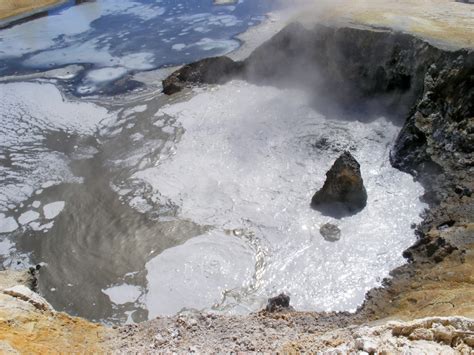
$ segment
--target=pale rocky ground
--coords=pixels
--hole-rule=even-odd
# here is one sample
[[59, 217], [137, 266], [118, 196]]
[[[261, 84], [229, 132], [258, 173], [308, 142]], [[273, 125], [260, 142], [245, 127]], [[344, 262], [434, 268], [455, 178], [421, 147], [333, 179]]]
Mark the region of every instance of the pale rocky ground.
[[474, 320], [461, 317], [431, 317], [408, 322], [389, 322], [382, 325], [353, 327], [332, 331], [317, 337], [308, 336], [296, 343], [285, 344], [282, 352], [291, 352], [298, 351], [302, 348], [306, 351], [330, 354], [365, 353], [394, 354], [472, 354], [474, 343]]
[[346, 0], [321, 1], [317, 7], [311, 4], [299, 19], [310, 24], [316, 20], [328, 22], [383, 29], [390, 29], [416, 35], [439, 45], [470, 48], [474, 47], [474, 8], [472, 4], [457, 2], [453, 0], [398, 0], [394, 1], [374, 0], [360, 0], [356, 1]]
[[359, 353], [406, 354], [472, 354], [474, 343], [474, 320], [463, 317], [432, 317], [405, 322], [384, 320], [367, 325], [357, 325], [363, 320], [346, 313], [335, 315], [310, 312], [283, 312], [269, 313], [264, 311], [247, 316], [222, 316], [189, 312], [178, 316], [161, 318], [137, 325], [130, 325], [116, 329], [111, 329], [54, 311], [45, 299], [29, 289], [35, 282], [30, 272], [4, 271], [0, 273], [0, 353], [106, 353], [138, 353], [175, 352], [180, 353], [243, 352], [272, 352], [295, 353], [300, 351], [333, 354]]
[[367, 325], [357, 325], [351, 322], [358, 321], [346, 314], [335, 316], [306, 312], [268, 313], [264, 311], [245, 317], [235, 317], [198, 314], [185, 314], [171, 318], [159, 318], [145, 324], [129, 326], [120, 329], [119, 336], [114, 336], [108, 344], [114, 353], [154, 353], [158, 352], [197, 353], [264, 352], [296, 353], [303, 352], [331, 354], [361, 353], [400, 354], [472, 354], [474, 343], [474, 320], [462, 317], [431, 317], [408, 322], [394, 321], [381, 321]]

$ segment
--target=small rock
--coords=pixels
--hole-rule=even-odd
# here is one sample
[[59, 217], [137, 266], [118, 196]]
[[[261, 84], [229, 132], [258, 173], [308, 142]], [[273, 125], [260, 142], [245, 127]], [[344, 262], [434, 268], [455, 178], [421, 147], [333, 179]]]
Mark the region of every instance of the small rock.
[[331, 242], [334, 242], [339, 240], [341, 235], [341, 231], [336, 225], [329, 223], [325, 223], [327, 224], [322, 225], [320, 229], [320, 232], [324, 239]]
[[323, 186], [313, 197], [311, 203], [312, 207], [325, 213], [331, 215], [338, 215], [344, 212], [356, 213], [364, 208], [367, 202], [367, 194], [360, 171], [360, 165], [350, 153], [346, 151], [336, 160], [331, 168], [326, 174], [326, 180]]
[[465, 344], [471, 347], [474, 347], [474, 336], [467, 336], [469, 337], [465, 337], [463, 340]]
[[282, 293], [282, 294], [272, 298], [269, 298], [268, 301], [266, 308], [266, 311], [271, 312], [275, 312], [285, 310], [292, 310], [292, 307], [290, 307], [290, 298], [289, 296]]
[[366, 352], [370, 354], [376, 353], [378, 347], [376, 343], [372, 340], [366, 337], [358, 338], [355, 342], [355, 346], [357, 350], [365, 351]]
[[155, 339], [155, 344], [160, 345], [164, 344], [165, 342], [166, 344], [166, 339], [159, 333], [154, 337]]
[[440, 324], [434, 324], [432, 330], [434, 337], [435, 341], [442, 342], [450, 346], [455, 335], [453, 331], [455, 329], [454, 328], [450, 326], [446, 327]]
[[409, 335], [409, 339], [412, 340], [420, 340], [433, 341], [434, 337], [432, 332], [428, 329], [424, 328], [417, 328]]

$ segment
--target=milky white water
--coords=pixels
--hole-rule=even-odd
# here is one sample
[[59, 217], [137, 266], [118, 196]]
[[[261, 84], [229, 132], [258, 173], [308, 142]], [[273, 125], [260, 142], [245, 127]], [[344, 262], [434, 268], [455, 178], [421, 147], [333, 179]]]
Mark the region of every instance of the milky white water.
[[[260, 308], [267, 298], [282, 292], [290, 293], [293, 307], [302, 310], [353, 310], [362, 303], [366, 291], [380, 283], [390, 270], [404, 263], [402, 251], [414, 242], [415, 236], [409, 224], [419, 222], [424, 205], [418, 200], [424, 189], [409, 176], [391, 167], [388, 160], [389, 150], [400, 128], [382, 117], [367, 123], [325, 117], [311, 107], [311, 97], [302, 91], [260, 87], [242, 82], [234, 81], [226, 85], [198, 93], [188, 101], [165, 106], [158, 112], [156, 125], [167, 126], [170, 132], [185, 131], [175, 145], [164, 151], [152, 167], [136, 172], [132, 177], [149, 183], [159, 204], [177, 206], [179, 217], [213, 227], [211, 231], [161, 253], [146, 264], [148, 289], [145, 302], [150, 316], [175, 313], [185, 307], [232, 312], [244, 312]], [[367, 207], [357, 215], [336, 219], [322, 215], [309, 207], [312, 195], [323, 185], [326, 172], [340, 153], [349, 149], [359, 162], [368, 195]], [[342, 232], [341, 240], [334, 243], [325, 241], [319, 233], [319, 226], [328, 222], [338, 225]]]

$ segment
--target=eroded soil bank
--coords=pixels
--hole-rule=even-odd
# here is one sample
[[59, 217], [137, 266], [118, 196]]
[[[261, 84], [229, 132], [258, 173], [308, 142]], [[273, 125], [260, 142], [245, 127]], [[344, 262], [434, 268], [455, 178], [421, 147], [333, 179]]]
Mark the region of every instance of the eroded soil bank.
[[[283, 87], [299, 86], [325, 95], [316, 95], [328, 109], [345, 113], [358, 106], [361, 117], [380, 114], [405, 122], [391, 154], [392, 165], [411, 174], [423, 183], [430, 208], [421, 224], [416, 227], [418, 242], [405, 252], [408, 263], [392, 272], [392, 278], [384, 281], [384, 287], [370, 291], [363, 306], [355, 314], [341, 313], [288, 312], [274, 313], [261, 312], [247, 316], [220, 316], [191, 313], [113, 329], [108, 329], [38, 308], [27, 310], [27, 316], [8, 314], [0, 318], [0, 326], [5, 328], [2, 345], [8, 350], [33, 351], [31, 347], [47, 343], [42, 329], [47, 329], [46, 338], [70, 339], [68, 343], [55, 344], [63, 351], [82, 349], [111, 350], [116, 352], [193, 351], [199, 352], [222, 351], [288, 351], [363, 350], [369, 352], [376, 350], [397, 351], [421, 349], [429, 353], [453, 351], [468, 353], [472, 351], [473, 321], [463, 318], [439, 318], [407, 324], [385, 324], [388, 319], [410, 320], [426, 317], [474, 317], [474, 265], [473, 180], [474, 54], [471, 49], [449, 50], [441, 49], [411, 35], [351, 28], [317, 27], [308, 29], [300, 24], [292, 24], [259, 48], [244, 62], [228, 64], [232, 69], [224, 79], [218, 69], [203, 79], [203, 67], [198, 65], [191, 76], [176, 76], [184, 87], [207, 82], [220, 82], [236, 77]], [[383, 323], [380, 329], [360, 327], [371, 322]], [[18, 341], [25, 333], [32, 335], [27, 345]], [[73, 329], [63, 328], [64, 322], [75, 325]], [[67, 337], [62, 329], [69, 329]], [[91, 335], [98, 334], [92, 341]]]

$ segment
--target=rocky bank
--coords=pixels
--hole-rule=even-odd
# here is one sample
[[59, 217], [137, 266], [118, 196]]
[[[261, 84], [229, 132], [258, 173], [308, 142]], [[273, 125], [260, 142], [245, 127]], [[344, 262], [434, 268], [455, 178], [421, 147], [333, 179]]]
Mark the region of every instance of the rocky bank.
[[110, 330], [100, 325], [56, 311], [41, 296], [34, 292], [37, 282], [35, 269], [26, 271], [0, 271], [0, 353], [5, 354], [28, 353], [100, 353], [105, 351], [103, 344]]

